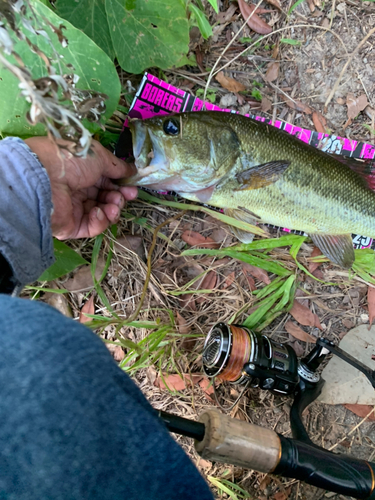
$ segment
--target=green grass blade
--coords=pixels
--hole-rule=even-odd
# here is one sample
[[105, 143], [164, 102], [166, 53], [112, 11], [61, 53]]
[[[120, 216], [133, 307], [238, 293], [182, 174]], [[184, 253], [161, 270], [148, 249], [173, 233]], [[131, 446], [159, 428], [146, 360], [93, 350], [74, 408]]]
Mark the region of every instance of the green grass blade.
[[304, 0], [297, 0], [290, 8], [288, 12], [288, 15], [290, 15], [297, 6], [301, 4]]
[[292, 234], [277, 238], [267, 239], [261, 240], [257, 240], [251, 243], [247, 244], [240, 244], [231, 248], [239, 251], [247, 251], [265, 249], [270, 249], [287, 246], [292, 246], [299, 244], [299, 248], [306, 239], [306, 237]]
[[271, 258], [260, 253], [248, 253], [236, 251], [231, 248], [219, 249], [221, 250], [209, 249], [190, 249], [182, 252], [181, 256], [192, 255], [207, 255], [221, 257], [227, 256], [250, 264], [263, 269], [279, 276], [289, 276], [291, 272], [279, 264], [270, 260], [267, 260]]
[[187, 203], [182, 203], [165, 200], [156, 197], [149, 194], [144, 191], [140, 190], [137, 197], [143, 200], [161, 205], [179, 209], [184, 210], [201, 211], [208, 214], [217, 219], [230, 225], [234, 226], [238, 228], [258, 235], [263, 237], [267, 237], [267, 233], [259, 227], [238, 220], [216, 211], [210, 209], [206, 207]]

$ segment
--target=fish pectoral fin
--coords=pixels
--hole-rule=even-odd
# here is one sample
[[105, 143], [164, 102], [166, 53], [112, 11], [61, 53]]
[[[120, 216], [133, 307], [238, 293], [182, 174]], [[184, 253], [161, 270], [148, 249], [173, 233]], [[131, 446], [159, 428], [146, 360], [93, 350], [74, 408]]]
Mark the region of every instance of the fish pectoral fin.
[[279, 180], [285, 171], [290, 166], [290, 161], [284, 160], [279, 161], [274, 161], [252, 167], [237, 174], [236, 178], [240, 185], [239, 190], [249, 190], [262, 188], [274, 183]]
[[[224, 209], [224, 214], [234, 218], [237, 220], [246, 222], [255, 226], [260, 220], [255, 214], [249, 213], [243, 209], [239, 208], [240, 209], [229, 209]], [[254, 234], [252, 233], [233, 226], [230, 226], [230, 228], [235, 237], [239, 239], [242, 243], [249, 243], [253, 242]]]
[[355, 257], [352, 239], [350, 234], [331, 235], [315, 233], [317, 234], [309, 234], [309, 235], [313, 242], [322, 252], [326, 256], [333, 262], [344, 268], [349, 268], [354, 264]]

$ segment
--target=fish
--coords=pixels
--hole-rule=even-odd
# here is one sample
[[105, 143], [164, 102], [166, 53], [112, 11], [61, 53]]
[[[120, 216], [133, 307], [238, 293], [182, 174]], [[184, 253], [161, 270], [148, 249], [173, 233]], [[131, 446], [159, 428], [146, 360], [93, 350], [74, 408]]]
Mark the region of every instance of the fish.
[[[373, 165], [326, 153], [305, 143], [299, 139], [266, 123], [237, 114], [217, 111], [200, 111], [158, 116], [144, 120], [131, 120], [129, 124], [132, 137], [134, 161], [137, 171], [134, 176], [121, 180], [119, 184], [129, 184], [157, 190], [173, 191], [183, 198], [223, 209], [225, 214], [251, 224], [264, 223], [293, 229], [307, 233], [317, 247], [334, 263], [344, 268], [351, 268], [355, 258], [351, 234], [355, 233], [375, 238], [375, 178]], [[250, 243], [255, 235], [231, 226], [232, 231], [239, 240], [246, 243]]]

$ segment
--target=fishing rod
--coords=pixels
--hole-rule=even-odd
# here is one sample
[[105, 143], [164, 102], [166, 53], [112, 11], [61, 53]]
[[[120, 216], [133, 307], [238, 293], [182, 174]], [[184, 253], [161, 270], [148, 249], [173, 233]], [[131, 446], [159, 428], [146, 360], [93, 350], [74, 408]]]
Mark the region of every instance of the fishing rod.
[[204, 412], [196, 422], [161, 411], [157, 412], [168, 430], [194, 439], [195, 449], [201, 457], [216, 462], [227, 463], [254, 470], [300, 480], [320, 488], [359, 499], [375, 499], [375, 464], [347, 455], [333, 453], [313, 443], [309, 437], [301, 418], [303, 410], [317, 398], [321, 392], [324, 382], [317, 370], [329, 353], [334, 354], [363, 373], [375, 389], [375, 372], [325, 338], [317, 339], [316, 345], [307, 356], [299, 360], [292, 347], [240, 326], [218, 323], [210, 331], [205, 342], [202, 359], [204, 373], [212, 379], [215, 389], [215, 379], [244, 387], [239, 398], [248, 387], [257, 387], [278, 394], [295, 396], [290, 413], [290, 421], [293, 438], [287, 438], [271, 430], [230, 417], [215, 409]]

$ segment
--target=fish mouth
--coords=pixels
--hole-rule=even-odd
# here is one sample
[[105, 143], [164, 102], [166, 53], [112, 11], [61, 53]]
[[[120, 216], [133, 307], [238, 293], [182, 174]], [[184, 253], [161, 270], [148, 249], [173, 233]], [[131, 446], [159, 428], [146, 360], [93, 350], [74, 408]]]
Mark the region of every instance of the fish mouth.
[[126, 184], [148, 187], [158, 187], [159, 183], [165, 179], [170, 177], [170, 160], [167, 156], [163, 147], [160, 146], [157, 136], [146, 126], [142, 120], [135, 120], [129, 124], [133, 140], [133, 150], [134, 162], [137, 169], [137, 173], [127, 179]]

